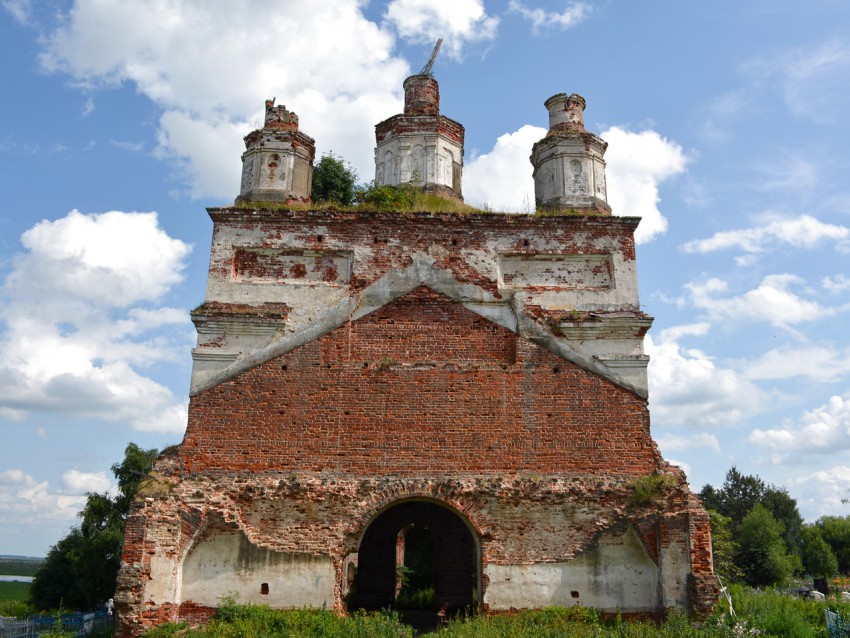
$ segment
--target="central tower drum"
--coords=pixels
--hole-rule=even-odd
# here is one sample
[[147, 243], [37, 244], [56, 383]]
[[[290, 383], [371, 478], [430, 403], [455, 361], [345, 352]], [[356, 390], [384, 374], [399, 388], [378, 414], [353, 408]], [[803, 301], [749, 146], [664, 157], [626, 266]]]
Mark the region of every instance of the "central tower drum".
[[381, 122], [375, 126], [376, 137], [375, 160], [376, 169], [375, 182], [377, 186], [386, 185], [397, 186], [409, 183], [447, 198], [462, 200], [462, 180], [464, 128], [461, 124], [439, 113], [439, 87], [437, 81], [429, 74], [417, 74], [407, 78], [403, 84], [405, 97], [404, 112]]

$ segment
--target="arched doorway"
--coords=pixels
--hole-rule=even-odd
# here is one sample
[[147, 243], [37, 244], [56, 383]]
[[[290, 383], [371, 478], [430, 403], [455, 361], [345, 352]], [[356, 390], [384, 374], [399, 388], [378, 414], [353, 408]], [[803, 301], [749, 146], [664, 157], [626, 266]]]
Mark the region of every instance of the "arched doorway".
[[462, 610], [474, 610], [479, 599], [479, 556], [478, 543], [467, 522], [457, 513], [448, 507], [434, 502], [410, 500], [391, 506], [376, 517], [363, 533], [358, 552], [356, 582], [350, 608], [378, 609], [391, 608], [399, 610], [413, 608], [450, 614]]

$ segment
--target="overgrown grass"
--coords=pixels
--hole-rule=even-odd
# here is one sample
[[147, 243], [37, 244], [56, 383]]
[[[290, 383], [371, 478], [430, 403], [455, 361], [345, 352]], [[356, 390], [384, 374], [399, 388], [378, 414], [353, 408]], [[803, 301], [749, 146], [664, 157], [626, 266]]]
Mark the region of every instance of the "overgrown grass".
[[[837, 607], [845, 618], [850, 618], [850, 603], [837, 603], [833, 598], [826, 603], [804, 600], [777, 592], [764, 592], [733, 586], [731, 590], [736, 616], [731, 616], [725, 600], [721, 600], [713, 616], [701, 623], [695, 625], [683, 613], [674, 613], [661, 623], [630, 621], [602, 616], [592, 609], [577, 607], [522, 611], [514, 614], [460, 618], [429, 634], [427, 638], [739, 638], [747, 637], [814, 638], [825, 637], [824, 609], [828, 604], [833, 610]], [[412, 638], [412, 629], [402, 624], [394, 613], [357, 613], [343, 618], [327, 610], [280, 611], [261, 606], [240, 606], [228, 600], [204, 629], [192, 629], [185, 625], [167, 624], [149, 632], [148, 638], [332, 638]]]
[[176, 635], [184, 638], [412, 638], [413, 633], [411, 628], [401, 623], [397, 615], [393, 613], [356, 613], [342, 618], [331, 611], [314, 609], [283, 611], [271, 609], [265, 606], [241, 605], [228, 601], [217, 612], [212, 620], [203, 629], [192, 629], [183, 624], [167, 623], [147, 633], [147, 638], [169, 638]]

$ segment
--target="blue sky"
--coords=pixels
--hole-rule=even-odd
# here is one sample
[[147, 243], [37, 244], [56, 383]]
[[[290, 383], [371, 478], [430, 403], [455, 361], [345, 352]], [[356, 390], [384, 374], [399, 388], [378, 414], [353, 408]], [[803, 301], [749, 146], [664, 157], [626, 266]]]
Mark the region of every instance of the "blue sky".
[[211, 229], [204, 207], [229, 203], [238, 195], [242, 137], [261, 122], [263, 101], [273, 96], [299, 115], [302, 130], [316, 139], [319, 153], [331, 150], [349, 160], [364, 182], [373, 177], [374, 124], [402, 110], [402, 79], [423, 67], [438, 36], [446, 40], [433, 72], [440, 83], [442, 113], [466, 125], [464, 192], [469, 203], [522, 212], [533, 198], [529, 152], [548, 124], [543, 102], [556, 92], [579, 93], [587, 99], [585, 126], [607, 139], [609, 200], [617, 214], [640, 215], [638, 262], [643, 309], [657, 318], [647, 341], [653, 433], [666, 457], [686, 467], [693, 488], [720, 483], [731, 465], [789, 490], [807, 519], [850, 511], [850, 411], [850, 88], [850, 4], [843, 0], [752, 0], [748, 2], [471, 0], [212, 2], [205, 0], [0, 0], [0, 189], [0, 464], [0, 554], [43, 555], [74, 522], [85, 492], [112, 489], [111, 467], [130, 440], [149, 448], [178, 443], [184, 427], [194, 331], [187, 312], [203, 300]]

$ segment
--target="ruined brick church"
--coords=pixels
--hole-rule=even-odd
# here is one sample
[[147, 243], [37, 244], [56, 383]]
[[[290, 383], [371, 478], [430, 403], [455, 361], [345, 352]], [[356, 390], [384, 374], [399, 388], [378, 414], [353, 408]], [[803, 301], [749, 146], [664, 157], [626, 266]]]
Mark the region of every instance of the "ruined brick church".
[[[708, 517], [679, 469], [664, 462], [651, 435], [643, 338], [653, 319], [639, 309], [634, 237], [639, 218], [612, 216], [607, 202], [603, 140], [583, 127], [584, 99], [577, 95], [557, 94], [546, 101], [550, 131], [530, 150], [538, 212], [529, 214], [403, 212], [309, 206], [315, 141], [300, 130], [297, 116], [269, 100], [264, 127], [247, 135], [240, 193], [234, 206], [207, 209], [214, 223], [206, 301], [191, 314], [197, 330], [188, 425], [182, 445], [161, 457], [142, 489], [126, 524], [126, 539], [116, 601], [125, 636], [166, 620], [203, 620], [228, 595], [278, 608], [325, 607], [339, 611], [396, 607], [410, 530], [429, 536], [434, 609], [495, 612], [560, 604], [651, 616], [677, 607], [698, 615], [708, 611], [716, 598]], [[376, 184], [413, 184], [442, 197], [461, 201], [464, 126], [440, 114], [438, 84], [428, 73], [406, 79], [404, 112], [376, 125]]]

